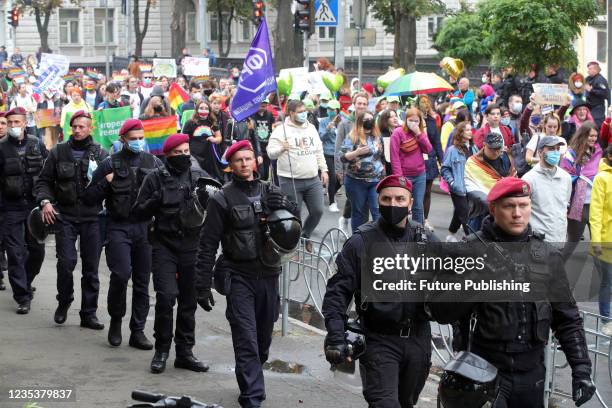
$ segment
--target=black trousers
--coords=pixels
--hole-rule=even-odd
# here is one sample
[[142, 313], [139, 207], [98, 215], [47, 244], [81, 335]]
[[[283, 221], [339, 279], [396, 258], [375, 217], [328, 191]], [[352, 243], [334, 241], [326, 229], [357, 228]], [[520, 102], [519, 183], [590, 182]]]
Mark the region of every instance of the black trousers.
[[119, 223], [110, 221], [107, 226], [106, 257], [108, 266], [111, 273], [108, 294], [108, 312], [111, 318], [122, 319], [126, 313], [126, 298], [128, 282], [131, 277], [132, 283], [132, 301], [130, 325], [130, 331], [143, 331], [150, 307], [148, 290], [151, 272], [151, 262], [152, 250], [147, 238], [147, 223]]
[[366, 352], [360, 359], [360, 371], [363, 388], [363, 394], [370, 408], [412, 408], [417, 403], [419, 395], [425, 384], [431, 364], [431, 335], [429, 323], [423, 323], [419, 331], [411, 334], [409, 338], [403, 338], [398, 335], [385, 335], [374, 333], [368, 333], [365, 340], [366, 346]]
[[4, 213], [4, 222], [2, 226], [4, 237], [4, 246], [6, 250], [7, 258], [7, 271], [14, 298], [17, 303], [21, 303], [32, 299], [31, 285], [35, 277], [40, 271], [45, 255], [45, 248], [44, 244], [40, 244], [32, 237], [27, 228], [27, 217], [31, 211], [31, 207], [24, 207], [24, 209], [19, 211], [8, 211]]
[[173, 251], [161, 242], [157, 241], [153, 244], [152, 255], [153, 268], [152, 269], [154, 289], [156, 293], [155, 318], [154, 324], [155, 350], [162, 352], [169, 352], [173, 337], [174, 306], [177, 302], [176, 330], [174, 337], [176, 355], [190, 354], [195, 342], [195, 314], [197, 306], [197, 293], [195, 287], [195, 274], [196, 250], [182, 251]]
[[328, 173], [329, 179], [327, 188], [328, 190], [328, 196], [330, 205], [335, 202], [335, 196], [336, 192], [340, 189], [341, 183], [337, 179], [335, 171], [334, 162], [334, 155], [324, 155], [325, 160], [328, 168]]
[[511, 373], [499, 371], [498, 374], [500, 380], [498, 393], [492, 407], [495, 408], [539, 408], [543, 407], [545, 375], [545, 368], [542, 362], [537, 367], [530, 371], [526, 372], [513, 372]]
[[231, 275], [227, 292], [227, 303], [226, 316], [231, 328], [233, 345], [235, 356], [235, 373], [240, 390], [239, 403], [243, 408], [259, 407], [265, 398], [265, 388], [262, 364], [267, 361], [272, 338], [274, 323], [278, 318], [280, 306], [279, 291], [278, 287], [279, 283], [277, 276], [263, 279], [251, 279], [238, 275]]
[[89, 317], [95, 315], [98, 307], [99, 285], [98, 271], [101, 241], [98, 221], [86, 222], [79, 223], [68, 220], [64, 217], [61, 221], [56, 221], [56, 229], [57, 273], [57, 299], [60, 304], [70, 304], [74, 299], [74, 290], [73, 273], [77, 263], [77, 253], [76, 246], [77, 238], [80, 237], [80, 254], [82, 266], [81, 287], [81, 307], [80, 314], [81, 318]]
[[463, 227], [466, 236], [469, 234], [469, 230], [466, 225], [468, 220], [469, 202], [467, 196], [462, 196], [452, 193], [451, 194], [451, 199], [454, 207], [453, 214], [449, 228], [449, 231], [454, 234], [458, 231], [460, 227]]
[[578, 245], [584, 232], [585, 227], [588, 226], [590, 230], [589, 220], [590, 206], [589, 204], [585, 204], [583, 208], [582, 216], [580, 221], [568, 219], [567, 232], [567, 240], [566, 244], [563, 249], [562, 254], [563, 258], [567, 261], [572, 255], [574, 251]]

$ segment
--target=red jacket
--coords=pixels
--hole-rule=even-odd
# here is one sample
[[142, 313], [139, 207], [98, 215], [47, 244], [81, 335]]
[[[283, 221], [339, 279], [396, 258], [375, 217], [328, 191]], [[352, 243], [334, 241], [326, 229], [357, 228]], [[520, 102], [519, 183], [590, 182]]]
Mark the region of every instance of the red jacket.
[[[474, 143], [479, 149], [483, 149], [484, 142], [486, 135], [490, 133], [490, 127], [488, 123], [487, 123], [479, 129], [474, 133], [473, 138]], [[505, 147], [509, 149], [515, 143], [513, 135], [511, 129], [503, 125], [499, 125], [502, 136], [504, 140]]]
[[606, 118], [602, 124], [600, 132], [600, 145], [605, 149], [612, 141], [612, 130], [610, 125], [611, 121], [611, 118]]

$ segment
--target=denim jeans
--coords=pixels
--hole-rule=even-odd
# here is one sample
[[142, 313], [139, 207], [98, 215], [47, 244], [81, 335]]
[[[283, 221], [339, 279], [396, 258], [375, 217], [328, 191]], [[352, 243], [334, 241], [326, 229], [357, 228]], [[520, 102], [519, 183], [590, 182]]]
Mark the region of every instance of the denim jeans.
[[412, 216], [412, 220], [421, 224], [424, 222], [424, 199], [426, 187], [426, 173], [424, 170], [422, 173], [416, 176], [408, 176], [407, 178], [411, 181], [413, 190], [412, 197], [413, 195]]
[[601, 260], [596, 258], [595, 264], [600, 276], [599, 301], [599, 314], [606, 317], [610, 317], [611, 286], [612, 268], [612, 264]]
[[292, 180], [289, 178], [279, 177], [281, 192], [298, 204], [298, 210], [301, 214], [302, 203], [305, 203], [309, 214], [302, 225], [302, 236], [309, 239], [312, 233], [319, 223], [324, 211], [324, 203], [323, 188], [320, 179], [316, 177], [308, 179], [294, 179], [295, 185], [295, 191], [298, 197], [295, 197]]
[[377, 181], [369, 182], [345, 176], [345, 188], [347, 196], [351, 203], [351, 224], [352, 232], [355, 233], [358, 227], [368, 222], [368, 210], [374, 221], [378, 219], [379, 215], [378, 200], [378, 195], [376, 192]]

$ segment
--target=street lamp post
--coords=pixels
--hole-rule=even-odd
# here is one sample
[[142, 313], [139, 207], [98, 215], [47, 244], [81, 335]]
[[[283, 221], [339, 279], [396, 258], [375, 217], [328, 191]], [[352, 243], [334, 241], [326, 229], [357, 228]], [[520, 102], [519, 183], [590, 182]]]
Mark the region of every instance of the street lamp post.
[[109, 45], [108, 40], [109, 36], [108, 29], [108, 0], [105, 0], [104, 4], [105, 6], [105, 18], [103, 34], [105, 36], [104, 40], [105, 46], [105, 70], [107, 79], [111, 76], [109, 75], [110, 67]]

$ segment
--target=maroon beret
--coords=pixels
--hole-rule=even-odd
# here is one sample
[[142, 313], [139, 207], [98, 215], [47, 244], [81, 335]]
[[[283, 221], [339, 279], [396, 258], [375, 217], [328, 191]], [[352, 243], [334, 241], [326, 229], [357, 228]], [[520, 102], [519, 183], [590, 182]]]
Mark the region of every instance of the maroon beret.
[[172, 150], [178, 146], [184, 143], [189, 143], [189, 136], [186, 134], [177, 133], [179, 134], [172, 134], [164, 141], [162, 150], [164, 154], [168, 154]]
[[126, 135], [129, 131], [136, 130], [144, 130], [143, 125], [141, 121], [137, 119], [129, 119], [124, 122], [119, 131], [119, 135], [122, 136]]
[[7, 117], [13, 115], [21, 115], [26, 116], [27, 113], [26, 112], [24, 108], [20, 107], [15, 107], [7, 112], [5, 115], [5, 117]]
[[506, 177], [499, 180], [491, 189], [487, 196], [487, 201], [491, 203], [502, 198], [511, 197], [521, 197], [530, 196], [531, 192], [531, 188], [528, 182], [515, 177]]
[[92, 117], [88, 112], [87, 112], [83, 110], [78, 110], [80, 111], [76, 111], [72, 116], [69, 123], [71, 127], [73, 125], [73, 121], [77, 119], [78, 118], [84, 117], [90, 119], [91, 121]]
[[6, 112], [0, 112], [0, 118], [2, 118], [6, 117]]
[[253, 151], [253, 148], [251, 144], [248, 140], [242, 140], [233, 144], [226, 150], [225, 155], [226, 161], [230, 162], [232, 155], [241, 150], [249, 150]]
[[376, 192], [379, 193], [383, 189], [389, 187], [400, 187], [406, 189], [412, 193], [413, 190], [411, 181], [407, 178], [403, 176], [395, 175], [391, 175], [384, 178], [377, 184], [376, 188]]

